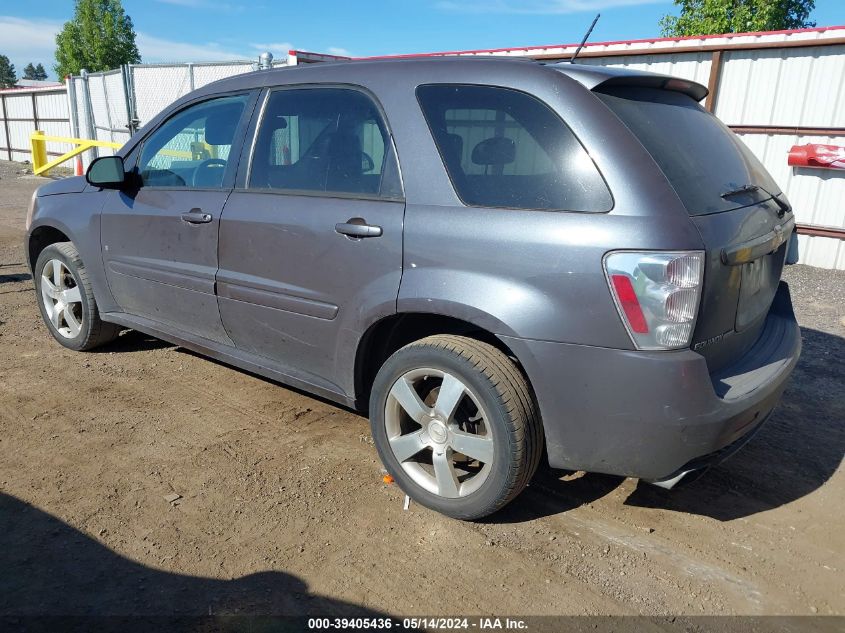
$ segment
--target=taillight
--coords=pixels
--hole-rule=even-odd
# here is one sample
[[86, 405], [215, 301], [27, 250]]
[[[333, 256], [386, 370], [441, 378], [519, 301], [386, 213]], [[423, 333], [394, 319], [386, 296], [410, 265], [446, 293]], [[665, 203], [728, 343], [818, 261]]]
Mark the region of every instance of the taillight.
[[604, 266], [610, 289], [621, 317], [635, 346], [644, 350], [675, 349], [689, 346], [695, 323], [701, 294], [704, 260], [704, 254], [698, 251], [682, 252], [636, 252], [621, 251], [608, 253], [604, 259]]

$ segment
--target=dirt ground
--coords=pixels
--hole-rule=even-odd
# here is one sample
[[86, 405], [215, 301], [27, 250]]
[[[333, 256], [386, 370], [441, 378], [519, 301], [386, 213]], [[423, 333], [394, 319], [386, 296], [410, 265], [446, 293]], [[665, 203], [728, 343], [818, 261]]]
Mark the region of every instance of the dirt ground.
[[686, 487], [668, 492], [625, 478], [544, 470], [517, 501], [484, 523], [452, 521], [414, 504], [405, 512], [400, 489], [384, 483], [365, 417], [134, 332], [125, 333], [116, 343], [94, 353], [71, 353], [54, 342], [40, 320], [22, 248], [25, 211], [31, 192], [44, 181], [22, 173], [24, 166], [0, 162], [0, 614], [384, 613], [394, 615], [514, 614], [845, 614], [845, 471], [845, 273], [794, 266], [787, 270], [804, 339], [803, 357], [783, 401], [770, 423], [740, 454]]

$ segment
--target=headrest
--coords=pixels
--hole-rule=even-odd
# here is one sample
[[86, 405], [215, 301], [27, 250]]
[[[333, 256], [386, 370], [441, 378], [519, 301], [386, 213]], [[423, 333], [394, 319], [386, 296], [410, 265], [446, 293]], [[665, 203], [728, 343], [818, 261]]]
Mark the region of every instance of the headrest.
[[477, 165], [492, 166], [502, 166], [514, 162], [516, 155], [516, 150], [515, 143], [512, 139], [504, 137], [493, 137], [480, 142], [475, 147], [472, 152], [472, 162]]
[[243, 109], [242, 104], [233, 104], [220, 108], [216, 108], [214, 112], [207, 117], [205, 133], [205, 142], [211, 145], [231, 145], [234, 139], [234, 135], [238, 125]]

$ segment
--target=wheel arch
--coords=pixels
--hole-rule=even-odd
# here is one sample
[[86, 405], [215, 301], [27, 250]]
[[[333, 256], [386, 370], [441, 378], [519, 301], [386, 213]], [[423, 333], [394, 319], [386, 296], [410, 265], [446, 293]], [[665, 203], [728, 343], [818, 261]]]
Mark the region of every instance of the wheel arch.
[[30, 270], [34, 276], [36, 262], [41, 252], [50, 245], [61, 242], [71, 242], [73, 241], [64, 227], [60, 228], [51, 224], [43, 224], [31, 229], [27, 237], [26, 254]]
[[371, 386], [378, 371], [385, 361], [397, 350], [410, 343], [435, 334], [452, 334], [464, 336], [487, 343], [497, 348], [515, 361], [521, 372], [526, 375], [519, 360], [509, 347], [495, 334], [487, 329], [474, 323], [455, 317], [441, 314], [420, 312], [405, 312], [393, 314], [382, 318], [369, 327], [359, 341], [355, 356], [354, 377], [356, 404], [359, 409], [367, 410]]

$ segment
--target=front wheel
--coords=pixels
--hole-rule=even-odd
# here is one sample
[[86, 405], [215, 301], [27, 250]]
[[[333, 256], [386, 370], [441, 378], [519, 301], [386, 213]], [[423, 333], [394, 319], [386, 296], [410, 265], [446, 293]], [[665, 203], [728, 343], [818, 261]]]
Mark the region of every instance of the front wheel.
[[386, 469], [408, 495], [421, 504], [453, 518], [477, 519], [496, 512], [520, 493], [536, 471], [542, 452], [542, 428], [527, 381], [513, 362], [503, 352], [488, 344], [462, 336], [436, 335], [408, 344], [392, 355], [381, 368], [374, 383], [370, 401], [370, 417], [374, 442]]
[[64, 346], [75, 351], [83, 351], [92, 349], [116, 338], [121, 327], [101, 321], [87, 272], [77, 250], [71, 242], [61, 242], [47, 246], [40, 254], [36, 262], [34, 273], [37, 296], [42, 318], [55, 339]]

